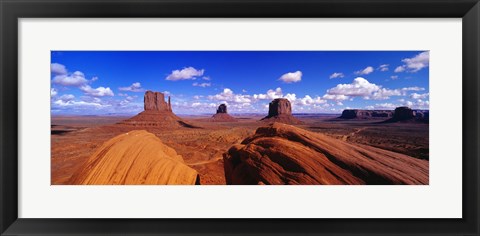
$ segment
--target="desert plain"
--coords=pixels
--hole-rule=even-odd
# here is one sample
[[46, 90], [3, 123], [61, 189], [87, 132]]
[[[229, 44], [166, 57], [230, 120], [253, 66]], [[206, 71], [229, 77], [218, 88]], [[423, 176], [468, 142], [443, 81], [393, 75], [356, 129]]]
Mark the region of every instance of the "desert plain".
[[[64, 185], [79, 184], [78, 178], [89, 159], [107, 142], [115, 137], [142, 130], [154, 135], [166, 146], [174, 150], [176, 156], [181, 156], [185, 165], [196, 171], [199, 177], [196, 184], [207, 185], [246, 184], [428, 184], [429, 136], [429, 122], [384, 122], [389, 119], [376, 117], [347, 119], [340, 118], [342, 114], [293, 114], [296, 120], [293, 124], [282, 119], [276, 120], [261, 120], [270, 112], [266, 110], [264, 114], [227, 114], [235, 119], [215, 119], [215, 110], [212, 114], [196, 115], [174, 115], [180, 119], [177, 126], [167, 122], [162, 125], [128, 122], [131, 116], [51, 116], [51, 185]], [[165, 116], [161, 111], [151, 116]], [[216, 113], [225, 113], [220, 106]], [[165, 110], [172, 113], [168, 104]], [[89, 160], [95, 165], [97, 160]], [[151, 109], [146, 106], [145, 110]]]

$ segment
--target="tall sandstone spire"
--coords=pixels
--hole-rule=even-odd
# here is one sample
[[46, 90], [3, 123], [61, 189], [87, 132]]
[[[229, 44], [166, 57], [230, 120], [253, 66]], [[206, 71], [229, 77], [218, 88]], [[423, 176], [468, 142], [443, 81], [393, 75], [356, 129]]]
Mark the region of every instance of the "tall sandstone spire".
[[168, 110], [171, 111], [172, 111], [171, 102], [170, 95], [168, 98]]

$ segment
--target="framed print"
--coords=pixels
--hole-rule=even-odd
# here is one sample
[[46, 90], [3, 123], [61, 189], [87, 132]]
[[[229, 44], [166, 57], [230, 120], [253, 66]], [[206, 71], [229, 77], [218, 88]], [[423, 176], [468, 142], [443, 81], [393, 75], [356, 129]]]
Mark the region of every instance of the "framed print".
[[130, 235], [153, 234], [309, 234], [322, 235], [359, 234], [408, 235], [415, 234], [478, 235], [478, 179], [479, 9], [478, 1], [252, 1], [241, 2], [231, 1], [47, 1], [2, 1], [1, 120], [1, 235], [44, 234], [125, 234]]

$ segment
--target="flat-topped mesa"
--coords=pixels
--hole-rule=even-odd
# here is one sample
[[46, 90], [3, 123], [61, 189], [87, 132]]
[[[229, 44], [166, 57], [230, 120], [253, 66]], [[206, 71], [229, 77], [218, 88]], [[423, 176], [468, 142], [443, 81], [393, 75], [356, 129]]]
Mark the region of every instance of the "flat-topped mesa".
[[165, 97], [163, 93], [150, 91], [146, 91], [144, 97], [144, 110], [147, 111], [161, 112], [168, 111], [172, 111], [171, 109], [170, 96], [168, 99], [168, 105], [165, 101]]
[[380, 118], [387, 119], [393, 117], [393, 115], [394, 111], [390, 110], [370, 110], [350, 109], [347, 109], [343, 110], [342, 115], [338, 118], [347, 119], [376, 119]]
[[393, 118], [398, 121], [400, 121], [412, 119], [414, 118], [414, 113], [412, 109], [408, 107], [397, 107], [394, 112], [394, 114]]
[[211, 119], [211, 121], [216, 122], [235, 122], [237, 121], [234, 117], [230, 116], [227, 112], [227, 108], [226, 104], [221, 104], [217, 109], [216, 114], [213, 115]]
[[273, 101], [269, 103], [269, 108], [268, 115], [262, 119], [261, 118], [262, 121], [271, 122], [277, 122], [289, 124], [301, 124], [303, 123], [292, 115], [292, 109], [291, 104], [289, 100], [284, 98], [278, 98], [273, 100]]
[[429, 110], [417, 110], [409, 108], [410, 107], [397, 107], [394, 112], [394, 114], [392, 118], [387, 121], [389, 122], [419, 122], [428, 123], [429, 121]]

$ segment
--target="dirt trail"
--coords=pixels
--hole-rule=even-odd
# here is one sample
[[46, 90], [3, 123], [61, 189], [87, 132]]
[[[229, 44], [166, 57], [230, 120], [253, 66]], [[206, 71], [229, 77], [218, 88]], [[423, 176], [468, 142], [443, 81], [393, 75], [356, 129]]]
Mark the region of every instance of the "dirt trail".
[[362, 127], [364, 128], [361, 128], [355, 131], [350, 133], [351, 134], [345, 135], [343, 135], [342, 138], [343, 141], [347, 141], [347, 139], [364, 130], [368, 128], [366, 127]]
[[202, 165], [212, 163], [223, 159], [223, 157], [219, 157], [205, 161], [203, 161], [192, 163], [185, 163], [189, 166], [191, 166]]

